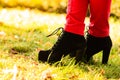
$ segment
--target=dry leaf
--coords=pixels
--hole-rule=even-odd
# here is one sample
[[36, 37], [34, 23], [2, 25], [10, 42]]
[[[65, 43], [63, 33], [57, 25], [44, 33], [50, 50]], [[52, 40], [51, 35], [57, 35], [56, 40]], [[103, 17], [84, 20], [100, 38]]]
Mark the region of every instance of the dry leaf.
[[105, 70], [103, 69], [99, 72], [103, 75], [105, 74]]
[[13, 54], [18, 54], [20, 52], [15, 51], [17, 50], [12, 49], [11, 48], [9, 52]]
[[48, 70], [43, 71], [41, 75], [41, 79], [44, 80], [54, 80], [52, 79], [56, 76], [55, 75], [54, 73], [53, 75], [51, 69], [46, 69]]

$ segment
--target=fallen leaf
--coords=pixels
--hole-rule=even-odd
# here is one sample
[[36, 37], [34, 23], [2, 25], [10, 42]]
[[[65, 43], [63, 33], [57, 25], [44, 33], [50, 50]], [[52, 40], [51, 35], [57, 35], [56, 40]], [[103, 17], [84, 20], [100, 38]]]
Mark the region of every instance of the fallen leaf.
[[43, 71], [41, 75], [41, 79], [44, 80], [54, 80], [52, 79], [56, 76], [55, 75], [54, 73], [53, 75], [51, 69], [46, 69], [48, 70]]
[[12, 48], [12, 49], [9, 50], [10, 53], [14, 54], [18, 54], [20, 52], [18, 52]]

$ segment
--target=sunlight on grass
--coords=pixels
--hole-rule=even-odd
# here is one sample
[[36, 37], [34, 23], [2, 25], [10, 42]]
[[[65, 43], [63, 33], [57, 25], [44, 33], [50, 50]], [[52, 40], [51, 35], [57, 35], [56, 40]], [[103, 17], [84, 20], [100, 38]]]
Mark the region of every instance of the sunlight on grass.
[[[1, 24], [3, 23], [7, 25], [18, 27], [23, 28], [28, 28], [39, 27], [47, 25], [45, 28], [48, 28], [48, 32], [49, 31], [53, 30], [54, 27], [63, 27], [63, 26], [65, 22], [65, 17], [64, 19], [65, 15], [63, 14], [60, 15], [56, 14], [48, 14], [41, 12], [38, 10], [22, 9], [1, 9], [0, 12], [0, 20]], [[54, 16], [55, 15], [57, 16]]]
[[119, 39], [120, 35], [120, 31], [119, 33], [120, 28], [119, 25], [120, 27], [120, 22], [119, 21], [115, 21], [112, 19], [111, 18], [110, 23], [111, 29], [110, 30], [111, 36], [113, 41], [116, 43], [120, 42], [120, 37]]
[[[71, 80], [75, 80], [88, 79], [93, 80], [91, 79], [97, 80], [95, 79], [99, 80], [103, 80], [105, 78], [101, 75], [102, 74], [95, 71], [97, 70], [90, 70], [90, 67], [87, 66], [86, 68], [89, 68], [90, 71], [88, 73], [83, 70], [78, 67], [80, 66], [74, 65], [64, 66], [54, 67], [47, 64], [42, 64], [37, 62], [33, 60], [29, 57], [26, 57], [22, 55], [12, 55], [12, 54], [8, 56], [6, 52], [3, 56], [3, 54], [0, 54], [0, 56], [2, 56], [2, 59], [0, 59], [0, 71], [1, 71], [0, 75], [0, 79], [3, 80], [3, 79], [6, 80], [12, 79], [13, 80], [14, 77], [15, 79], [16, 80], [27, 80], [25, 79], [33, 80], [34, 77], [34, 80], [55, 80], [53, 79], [58, 80], [69, 80], [67, 79]], [[5, 60], [3, 57], [7, 57]], [[84, 65], [82, 66], [81, 64], [82, 68]], [[16, 60], [17, 59], [19, 60]]]
[[[11, 76], [15, 73], [12, 71], [16, 70], [17, 72], [16, 71], [17, 76], [16, 74], [16, 80], [22, 80], [26, 79], [24, 80], [28, 79], [32, 80], [34, 77], [35, 80], [39, 80], [40, 78], [40, 73], [49, 67], [49, 66], [43, 64], [39, 64], [39, 63], [32, 60], [28, 57], [23, 56], [19, 55], [15, 56], [16, 55], [9, 55], [9, 57], [5, 56], [8, 58], [6, 59], [2, 59], [0, 60], [0, 64], [4, 66], [1, 71], [0, 78], [2, 80], [6, 80], [7, 79], [8, 80], [13, 78], [15, 76]], [[39, 77], [36, 77], [36, 75], [39, 75]], [[15, 59], [18, 58], [18, 60]], [[6, 55], [5, 53], [4, 55]], [[12, 60], [11, 58], [12, 56]], [[3, 75], [4, 73], [4, 77]]]

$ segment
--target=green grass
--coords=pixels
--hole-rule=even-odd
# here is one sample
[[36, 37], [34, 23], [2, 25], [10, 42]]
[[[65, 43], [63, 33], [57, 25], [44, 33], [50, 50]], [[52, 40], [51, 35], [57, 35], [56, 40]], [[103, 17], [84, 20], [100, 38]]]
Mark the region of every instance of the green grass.
[[[2, 15], [2, 19], [0, 19], [0, 69], [0, 80], [120, 80], [120, 40], [119, 36], [120, 36], [119, 32], [120, 28], [119, 25], [120, 25], [119, 21], [114, 21], [114, 19], [110, 17], [111, 33], [111, 37], [113, 42], [113, 46], [109, 60], [109, 64], [107, 65], [101, 65], [101, 51], [100, 53], [95, 55], [94, 58], [94, 62], [90, 64], [85, 64], [83, 63], [79, 65], [75, 65], [74, 63], [74, 59], [69, 58], [68, 56], [64, 58], [61, 61], [65, 64], [61, 65], [59, 62], [52, 65], [45, 63], [38, 62], [37, 58], [39, 50], [44, 49], [50, 49], [57, 39], [57, 35], [47, 38], [46, 36], [52, 32], [55, 28], [60, 27], [64, 25], [64, 21], [65, 15], [52, 14], [48, 14], [37, 11], [31, 11], [26, 12], [30, 14], [28, 16], [25, 20], [22, 14], [25, 10], [13, 10], [5, 9], [7, 14], [7, 12], [8, 12], [9, 17], [3, 16], [1, 13], [0, 15]], [[17, 14], [18, 14], [23, 17], [19, 17], [19, 19], [16, 19]], [[57, 18], [61, 20], [60, 22], [55, 20], [57, 20]], [[33, 22], [33, 18], [37, 20]], [[17, 12], [14, 16], [14, 11]], [[18, 20], [21, 20], [21, 23], [18, 22]], [[25, 22], [27, 23], [23, 25], [24, 21]], [[50, 79], [45, 79], [45, 78], [49, 78]], [[43, 17], [41, 18], [38, 17]], [[40, 25], [37, 24], [42, 24]]]

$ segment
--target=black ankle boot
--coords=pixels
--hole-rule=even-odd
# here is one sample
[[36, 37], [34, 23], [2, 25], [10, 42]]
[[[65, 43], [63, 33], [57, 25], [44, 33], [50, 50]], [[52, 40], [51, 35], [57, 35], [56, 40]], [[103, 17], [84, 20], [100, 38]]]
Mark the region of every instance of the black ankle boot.
[[39, 60], [45, 62], [43, 61], [48, 61], [50, 63], [56, 62], [61, 60], [61, 57], [64, 55], [65, 56], [69, 54], [74, 52], [74, 53], [76, 57], [76, 61], [79, 62], [82, 58], [85, 50], [86, 44], [86, 42], [84, 36], [79, 35], [71, 33], [64, 31], [63, 30], [63, 34], [59, 37], [57, 41], [51, 49], [46, 51], [40, 51], [38, 57]]
[[85, 53], [86, 61], [88, 62], [93, 55], [101, 51], [103, 51], [102, 64], [107, 64], [109, 57], [110, 51], [112, 46], [112, 42], [110, 37], [109, 36], [105, 37], [95, 37], [89, 34], [87, 36], [87, 48]]

